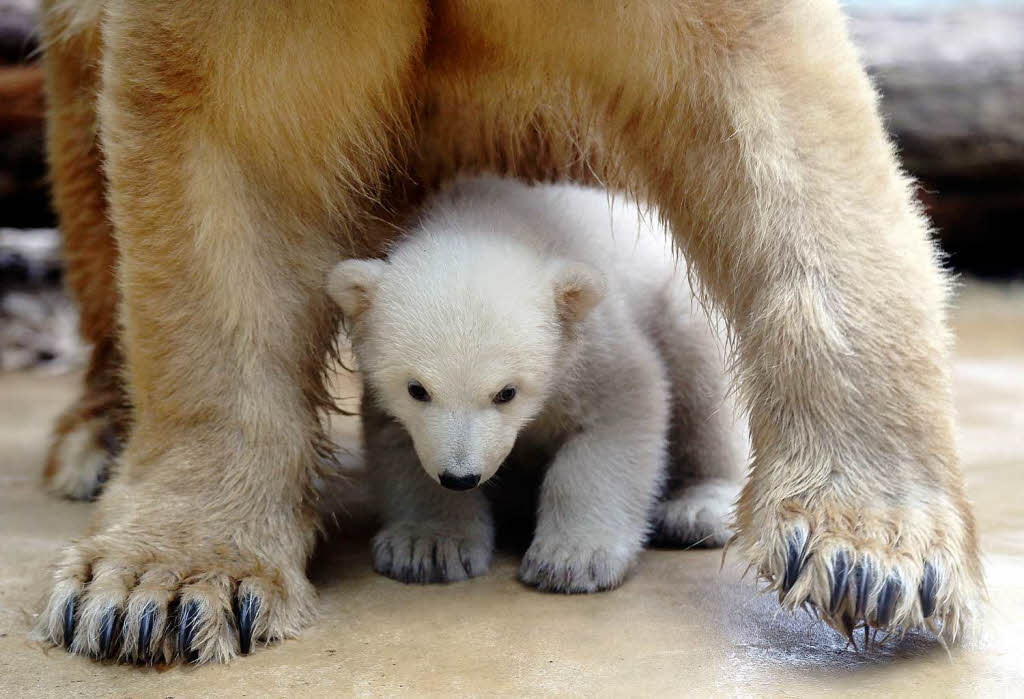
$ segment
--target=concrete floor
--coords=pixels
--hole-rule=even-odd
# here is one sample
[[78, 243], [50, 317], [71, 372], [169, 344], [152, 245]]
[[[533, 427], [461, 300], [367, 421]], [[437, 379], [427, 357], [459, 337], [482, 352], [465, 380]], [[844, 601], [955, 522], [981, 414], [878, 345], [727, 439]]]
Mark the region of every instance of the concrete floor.
[[[646, 551], [631, 579], [618, 591], [585, 597], [544, 596], [515, 582], [516, 558], [504, 554], [487, 577], [449, 586], [407, 586], [373, 574], [366, 543], [373, 526], [365, 506], [355, 503], [340, 523], [344, 534], [323, 547], [311, 570], [321, 594], [322, 619], [300, 638], [221, 666], [159, 670], [101, 664], [37, 646], [26, 638], [46, 585], [47, 566], [64, 543], [84, 527], [91, 505], [53, 500], [41, 491], [37, 478], [51, 421], [73, 394], [77, 376], [0, 375], [0, 696], [387, 695], [805, 695], [879, 692], [932, 697], [1024, 695], [1024, 385], [1024, 290], [971, 286], [962, 292], [954, 318], [959, 340], [956, 379], [964, 463], [982, 534], [992, 603], [981, 647], [949, 653], [923, 637], [910, 637], [875, 652], [857, 653], [842, 638], [802, 616], [779, 613], [774, 599], [759, 595], [734, 554], [721, 570], [718, 551]], [[341, 439], [351, 440], [352, 424], [340, 424]]]

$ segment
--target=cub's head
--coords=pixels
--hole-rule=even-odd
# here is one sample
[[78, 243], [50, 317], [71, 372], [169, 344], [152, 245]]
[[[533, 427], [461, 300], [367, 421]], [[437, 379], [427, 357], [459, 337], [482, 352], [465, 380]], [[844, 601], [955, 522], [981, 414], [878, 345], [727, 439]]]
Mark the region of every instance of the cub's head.
[[521, 428], [539, 413], [570, 357], [579, 325], [604, 293], [603, 279], [594, 269], [581, 264], [556, 260], [502, 237], [419, 234], [399, 243], [387, 261], [362, 259], [341, 262], [329, 274], [328, 291], [343, 310], [366, 386], [382, 409], [401, 423], [410, 434], [422, 466], [431, 477], [450, 489], [467, 490], [489, 479], [507, 457]]

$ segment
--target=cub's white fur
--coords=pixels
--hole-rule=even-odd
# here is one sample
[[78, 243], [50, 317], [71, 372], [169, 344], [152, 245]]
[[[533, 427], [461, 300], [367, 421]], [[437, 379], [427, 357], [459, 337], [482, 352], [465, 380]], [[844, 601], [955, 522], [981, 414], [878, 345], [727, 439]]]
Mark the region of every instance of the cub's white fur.
[[[489, 500], [475, 485], [489, 481], [501, 467], [515, 471], [542, 468], [535, 534], [519, 572], [524, 581], [546, 590], [588, 592], [618, 586], [650, 534], [668, 545], [722, 544], [728, 535], [725, 524], [745, 457], [745, 443], [727, 394], [720, 346], [704, 311], [695, 305], [667, 233], [633, 204], [612, 203], [605, 192], [571, 186], [530, 186], [511, 180], [485, 177], [460, 180], [429, 204], [410, 234], [394, 246], [387, 260], [353, 260], [340, 263], [329, 276], [328, 289], [347, 317], [359, 365], [365, 376], [364, 425], [368, 465], [378, 492], [385, 524], [373, 543], [375, 566], [382, 573], [408, 581], [453, 581], [482, 573], [488, 568], [495, 539]], [[502, 477], [486, 489], [502, 490]]]

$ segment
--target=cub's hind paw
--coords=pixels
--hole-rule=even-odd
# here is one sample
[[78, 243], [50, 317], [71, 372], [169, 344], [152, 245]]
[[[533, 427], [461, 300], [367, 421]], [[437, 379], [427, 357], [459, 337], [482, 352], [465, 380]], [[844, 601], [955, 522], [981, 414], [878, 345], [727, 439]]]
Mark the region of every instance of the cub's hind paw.
[[732, 510], [740, 490], [739, 484], [720, 479], [712, 479], [688, 487], [680, 493], [657, 503], [651, 517], [652, 531], [650, 543], [660, 547], [683, 548], [699, 547], [714, 548], [725, 546], [732, 534], [729, 526]]
[[314, 617], [315, 595], [302, 570], [286, 571], [255, 562], [251, 568], [230, 566], [230, 571], [202, 570], [181, 560], [162, 556], [153, 551], [121, 556], [103, 555], [88, 541], [71, 546], [57, 567], [51, 595], [36, 627], [35, 636], [80, 655], [137, 664], [226, 662], [238, 654], [248, 654], [255, 642], [270, 642], [294, 635]]
[[975, 552], [969, 546], [970, 537], [957, 510], [927, 511], [923, 508], [897, 508], [887, 511], [869, 508], [846, 509], [836, 505], [802, 506], [791, 501], [781, 505], [760, 531], [741, 530], [736, 539], [770, 590], [777, 591], [781, 603], [790, 609], [805, 606], [831, 626], [851, 638], [854, 628], [904, 632], [916, 628], [927, 628], [952, 643], [973, 629], [984, 593]]
[[388, 525], [373, 538], [372, 545], [373, 567], [378, 573], [406, 583], [443, 583], [460, 581], [483, 574], [489, 569], [494, 549], [493, 534], [482, 530], [473, 535], [457, 532], [443, 532], [430, 524], [413, 522]]

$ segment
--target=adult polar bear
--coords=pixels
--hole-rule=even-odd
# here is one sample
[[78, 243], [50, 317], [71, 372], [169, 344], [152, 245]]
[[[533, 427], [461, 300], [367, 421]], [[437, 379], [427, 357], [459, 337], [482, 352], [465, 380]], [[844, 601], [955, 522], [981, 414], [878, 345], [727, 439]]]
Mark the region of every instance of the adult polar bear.
[[[314, 617], [315, 594], [304, 573], [317, 525], [310, 487], [326, 453], [319, 411], [329, 400], [320, 376], [336, 326], [323, 278], [337, 257], [379, 253], [389, 233], [378, 221], [395, 218], [424, 191], [459, 170], [490, 169], [526, 177], [596, 179], [656, 203], [734, 332], [742, 395], [749, 409], [755, 459], [738, 507], [736, 546], [790, 608], [809, 601], [825, 621], [845, 630], [859, 619], [880, 627], [938, 622], [951, 638], [973, 618], [983, 589], [974, 529], [954, 444], [944, 305], [946, 288], [922, 217], [882, 129], [873, 92], [849, 42], [837, 4], [824, 0], [650, 0], [627, 3], [562, 2], [297, 0], [289, 3], [116, 0], [51, 0], [46, 15], [51, 160], [56, 199], [66, 234], [71, 283], [83, 305], [83, 332], [97, 347], [82, 400], [62, 419], [48, 472], [54, 483], [93, 479], [100, 436], [125, 432], [120, 406], [131, 402], [132, 429], [87, 536], [72, 544], [59, 562], [39, 632], [75, 652], [133, 660], [158, 656], [225, 661], [257, 640], [294, 635]], [[115, 379], [123, 355], [124, 387]]]

